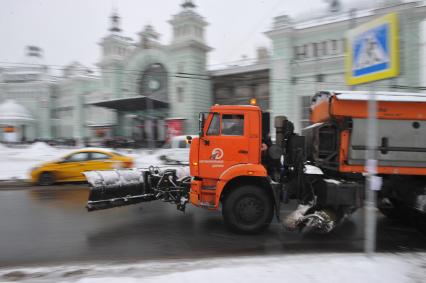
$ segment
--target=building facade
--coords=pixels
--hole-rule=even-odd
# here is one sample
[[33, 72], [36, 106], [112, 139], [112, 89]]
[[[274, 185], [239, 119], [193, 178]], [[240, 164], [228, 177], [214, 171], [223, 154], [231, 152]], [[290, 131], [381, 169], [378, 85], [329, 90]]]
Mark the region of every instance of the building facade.
[[[116, 12], [111, 17], [111, 26], [107, 35], [100, 41], [101, 58], [97, 65], [100, 71], [98, 75], [78, 62], [74, 62], [64, 68], [62, 75], [57, 77], [51, 76], [41, 60], [41, 48], [31, 46], [28, 50], [30, 59], [38, 59], [27, 65], [1, 69], [0, 76], [0, 104], [10, 98], [33, 117], [23, 125], [18, 125], [20, 140], [40, 138], [48, 139], [57, 137], [81, 139], [90, 138], [106, 138], [115, 136], [130, 137], [140, 140], [151, 140], [164, 141], [171, 130], [172, 134], [194, 133], [197, 127], [198, 113], [207, 110], [212, 103], [211, 84], [206, 66], [208, 53], [211, 49], [205, 42], [205, 29], [208, 24], [197, 12], [193, 1], [185, 0], [181, 6], [181, 11], [169, 20], [173, 33], [172, 41], [168, 44], [161, 44], [160, 36], [151, 25], [144, 26], [137, 40], [124, 36], [120, 26], [120, 18]], [[4, 120], [1, 127], [10, 130], [15, 121]]]
[[[419, 61], [422, 51], [420, 39], [420, 23], [425, 20], [426, 12], [426, 7], [423, 1], [404, 2], [395, 1], [383, 1], [378, 6], [366, 9], [359, 9], [343, 10], [340, 5], [333, 5], [329, 12], [317, 18], [300, 21], [292, 19], [286, 15], [279, 16], [274, 19], [272, 29], [265, 34], [272, 40], [272, 56], [270, 68], [271, 109], [274, 115], [286, 115], [290, 120], [295, 121], [295, 127], [297, 131], [309, 124], [309, 109], [310, 97], [319, 90], [344, 90], [351, 89], [346, 85], [344, 73], [345, 39], [345, 32], [350, 29], [375, 18], [395, 11], [399, 16], [399, 36], [401, 69], [399, 77], [374, 83], [376, 90], [399, 91], [417, 91], [421, 83], [421, 68]], [[366, 85], [351, 88], [357, 90], [369, 90], [372, 86]]]
[[180, 127], [180, 132], [192, 133], [197, 129], [197, 113], [208, 109], [212, 102], [210, 81], [207, 74], [207, 55], [210, 49], [205, 40], [205, 29], [207, 22], [196, 11], [195, 5], [190, 1], [185, 1], [182, 5], [182, 10], [169, 21], [173, 31], [173, 37], [171, 42], [165, 45], [160, 42], [159, 35], [152, 26], [148, 25], [139, 33], [139, 39], [135, 41], [122, 35], [122, 31], [120, 27], [120, 19], [116, 13], [111, 18], [111, 28], [108, 35], [102, 39], [101, 44], [102, 58], [98, 64], [101, 70], [101, 84], [100, 88], [101, 98], [98, 102], [92, 100], [88, 104], [109, 109], [115, 113], [117, 127], [114, 131], [114, 135], [132, 137], [136, 139], [164, 140], [170, 127]]
[[258, 105], [265, 111], [270, 111], [269, 91], [270, 81], [269, 77], [270, 67], [270, 61], [268, 49], [264, 47], [260, 47], [257, 51], [257, 58], [253, 61], [246, 60], [243, 59], [235, 65], [209, 72], [212, 83], [213, 93], [213, 99], [215, 104], [232, 105], [241, 105], [248, 104], [251, 99], [256, 99]]
[[[90, 128], [92, 121], [92, 115], [97, 117], [104, 118], [103, 109], [91, 109], [87, 103], [90, 99], [99, 89], [99, 78], [95, 76], [91, 70], [85, 66], [77, 62], [73, 62], [64, 68], [62, 76], [56, 79], [54, 87], [56, 94], [53, 101], [53, 127], [54, 137], [67, 138], [73, 138], [79, 140], [90, 136]], [[104, 123], [110, 121], [105, 118]]]
[[[0, 109], [15, 109], [18, 115], [0, 115], [0, 127], [5, 131], [15, 131], [14, 139], [18, 141], [45, 138], [105, 139], [119, 136], [141, 141], [165, 141], [169, 135], [186, 134], [195, 134], [198, 126], [198, 113], [207, 111], [212, 104], [246, 104], [254, 97], [268, 116], [284, 115], [294, 122], [297, 131], [309, 124], [310, 98], [319, 90], [349, 90], [344, 78], [345, 34], [347, 30], [385, 14], [395, 11], [399, 16], [399, 35], [401, 70], [399, 77], [374, 83], [377, 90], [402, 91], [419, 91], [426, 81], [420, 58], [425, 58], [426, 50], [421, 38], [421, 23], [425, 20], [426, 6], [420, 1], [405, 2], [396, 0], [382, 2], [378, 5], [367, 8], [347, 9], [333, 0], [329, 11], [317, 18], [293, 19], [285, 14], [274, 18], [272, 28], [264, 34], [271, 39], [272, 51], [259, 47], [255, 61], [243, 60], [236, 64], [215, 70], [207, 70], [208, 53], [211, 49], [207, 44], [205, 38], [207, 23], [197, 12], [193, 1], [184, 0], [180, 12], [172, 16], [170, 23], [173, 33], [171, 42], [163, 45], [159, 35], [151, 25], [146, 25], [135, 40], [125, 36], [120, 25], [120, 18], [115, 11], [110, 19], [110, 29], [100, 42], [101, 58], [97, 64], [99, 72], [94, 72], [78, 62], [74, 62], [65, 67], [61, 76], [51, 76], [47, 67], [42, 64], [42, 52], [40, 48], [32, 46], [26, 49], [28, 65], [0, 69]], [[370, 89], [369, 84], [350, 88], [364, 91]], [[0, 137], [0, 142], [5, 137], [4, 132]]]
[[3, 129], [0, 134], [0, 141], [5, 140], [13, 142], [32, 140], [36, 138], [50, 139], [53, 135], [52, 130], [52, 112], [54, 96], [55, 96], [54, 89], [55, 78], [49, 74], [48, 68], [42, 64], [42, 51], [39, 47], [33, 46], [28, 46], [25, 51], [25, 65], [18, 65], [0, 69], [0, 103], [1, 107], [0, 120], [0, 128]]

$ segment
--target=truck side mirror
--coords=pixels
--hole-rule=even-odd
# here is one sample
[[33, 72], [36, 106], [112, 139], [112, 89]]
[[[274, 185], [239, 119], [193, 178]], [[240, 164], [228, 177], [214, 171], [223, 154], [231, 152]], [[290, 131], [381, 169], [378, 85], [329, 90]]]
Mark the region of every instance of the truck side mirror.
[[188, 135], [187, 137], [186, 135], [186, 142], [189, 144], [191, 144], [192, 140], [192, 136]]
[[204, 113], [200, 113], [199, 116], [199, 136], [201, 139], [204, 135], [204, 130], [205, 118]]

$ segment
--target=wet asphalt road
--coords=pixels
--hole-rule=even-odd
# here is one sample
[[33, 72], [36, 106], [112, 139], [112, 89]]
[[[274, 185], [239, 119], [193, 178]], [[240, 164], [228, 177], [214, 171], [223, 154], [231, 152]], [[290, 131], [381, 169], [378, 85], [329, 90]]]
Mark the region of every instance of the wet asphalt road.
[[[223, 224], [220, 212], [213, 212], [189, 206], [185, 214], [177, 211], [173, 205], [160, 202], [154, 202], [88, 213], [84, 207], [88, 194], [87, 184], [46, 187], [0, 188], [0, 266], [37, 265], [56, 263], [70, 263], [82, 261], [120, 261], [201, 258], [246, 255], [281, 254], [323, 252], [360, 252], [363, 248], [363, 214], [362, 210], [354, 214], [351, 219], [340, 226], [331, 234], [323, 235], [285, 231], [278, 222], [274, 222], [266, 233], [254, 236], [236, 235], [226, 230]], [[379, 251], [401, 252], [412, 251], [426, 251], [426, 237], [410, 226], [387, 219], [378, 213], [378, 233], [377, 246]], [[288, 213], [291, 207], [284, 207], [280, 213]]]

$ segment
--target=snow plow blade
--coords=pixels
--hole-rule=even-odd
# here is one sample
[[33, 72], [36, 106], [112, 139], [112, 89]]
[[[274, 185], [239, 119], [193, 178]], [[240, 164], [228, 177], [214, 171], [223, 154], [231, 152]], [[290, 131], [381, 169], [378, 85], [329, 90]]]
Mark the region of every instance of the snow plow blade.
[[83, 172], [90, 186], [90, 190], [89, 197], [86, 208], [90, 211], [106, 209], [120, 206], [124, 206], [144, 202], [151, 201], [156, 199], [154, 195], [144, 181], [147, 177], [148, 170], [130, 169], [123, 169], [119, 170], [93, 171]]
[[168, 202], [175, 203], [178, 210], [184, 211], [188, 198], [191, 178], [189, 176], [188, 167], [170, 168], [161, 170], [157, 167], [151, 167], [148, 169], [127, 169], [83, 172], [90, 186], [89, 198], [86, 207], [90, 211], [99, 210], [157, 200], [161, 200]]

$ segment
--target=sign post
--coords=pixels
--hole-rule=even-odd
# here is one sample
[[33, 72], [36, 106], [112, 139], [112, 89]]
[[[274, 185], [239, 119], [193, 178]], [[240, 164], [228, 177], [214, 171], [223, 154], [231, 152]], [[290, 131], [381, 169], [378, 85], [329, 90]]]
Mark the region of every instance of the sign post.
[[[347, 33], [347, 52], [345, 60], [345, 71], [347, 84], [351, 86], [367, 83], [398, 76], [399, 72], [398, 25], [398, 17], [396, 13], [391, 13], [350, 30]], [[377, 172], [377, 148], [378, 144], [377, 137], [377, 104], [374, 86], [372, 83], [370, 90], [371, 94], [368, 103], [368, 127], [366, 160], [365, 167], [367, 179], [365, 191], [366, 198], [365, 205], [365, 228], [364, 232], [365, 238], [364, 249], [368, 256], [372, 256], [375, 250], [376, 234], [376, 217], [375, 213], [376, 209], [376, 200], [375, 191], [380, 190], [381, 184], [381, 179], [376, 176]]]

